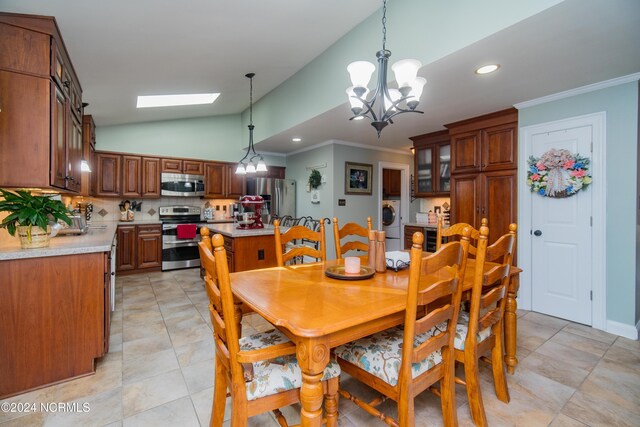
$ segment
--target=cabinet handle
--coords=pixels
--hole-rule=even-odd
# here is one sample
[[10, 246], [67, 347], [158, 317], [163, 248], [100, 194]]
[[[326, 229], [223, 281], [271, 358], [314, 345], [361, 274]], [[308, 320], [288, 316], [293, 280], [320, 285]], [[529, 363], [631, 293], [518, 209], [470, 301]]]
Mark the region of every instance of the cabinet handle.
[[69, 80], [65, 80], [63, 83], [63, 85], [67, 88], [71, 87], [70, 86], [70, 82]]
[[484, 216], [485, 212], [485, 207], [482, 207], [482, 213]]

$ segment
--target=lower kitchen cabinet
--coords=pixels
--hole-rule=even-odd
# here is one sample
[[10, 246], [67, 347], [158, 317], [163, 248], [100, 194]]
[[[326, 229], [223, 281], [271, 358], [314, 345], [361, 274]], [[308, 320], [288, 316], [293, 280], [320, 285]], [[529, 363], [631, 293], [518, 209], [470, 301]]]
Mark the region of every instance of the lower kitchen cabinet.
[[116, 271], [121, 274], [136, 273], [146, 271], [160, 270], [162, 263], [162, 229], [160, 224], [154, 224], [150, 225], [119, 225], [117, 232], [118, 238]]
[[107, 352], [110, 313], [109, 260], [110, 253], [97, 252], [70, 255], [6, 260], [0, 262], [0, 276], [2, 280], [0, 290], [0, 399], [62, 381], [87, 375], [95, 372], [95, 360]]
[[424, 234], [423, 251], [431, 252], [435, 252], [436, 250], [437, 229], [432, 227], [423, 226], [405, 225], [404, 232], [404, 249], [411, 249], [412, 245], [413, 234], [416, 232], [420, 232]]
[[274, 235], [263, 235], [243, 237], [237, 237], [235, 238], [224, 235], [224, 246], [226, 250], [228, 263], [230, 272], [237, 272], [278, 266], [274, 249], [275, 245], [275, 239]]

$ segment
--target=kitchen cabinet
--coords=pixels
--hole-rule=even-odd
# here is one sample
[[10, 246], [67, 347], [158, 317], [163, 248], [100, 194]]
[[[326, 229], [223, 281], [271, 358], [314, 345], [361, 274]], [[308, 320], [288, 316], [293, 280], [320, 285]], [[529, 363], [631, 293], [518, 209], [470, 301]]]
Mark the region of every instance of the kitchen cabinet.
[[115, 153], [97, 152], [94, 157], [95, 169], [93, 177], [96, 183], [96, 189], [95, 193], [97, 196], [108, 197], [149, 198], [160, 198], [160, 158]]
[[396, 197], [401, 197], [401, 170], [389, 169], [383, 169], [383, 198]]
[[54, 18], [0, 13], [0, 94], [2, 102], [2, 114], [0, 118], [0, 158], [7, 159], [0, 171], [0, 187], [27, 187], [50, 188], [69, 193], [80, 192], [82, 179], [80, 166], [82, 151], [80, 117], [82, 109], [81, 88], [72, 66]]
[[487, 218], [489, 229], [489, 245], [507, 232], [509, 224], [517, 221], [517, 110], [511, 109], [448, 125], [451, 134], [452, 148], [451, 203], [451, 223], [466, 222], [479, 229], [482, 218]]
[[246, 194], [246, 175], [235, 175], [235, 164], [213, 162], [206, 162], [204, 166], [205, 168], [205, 198], [215, 198], [236, 199]]
[[0, 276], [2, 280], [0, 288], [0, 346], [2, 354], [0, 361], [0, 399], [55, 383], [95, 373], [95, 359], [104, 355], [107, 350], [109, 323], [109, 301], [105, 299], [109, 293], [108, 278], [109, 253], [97, 252], [57, 256], [13, 259], [0, 261]]
[[179, 173], [197, 175], [202, 175], [204, 172], [204, 164], [202, 161], [192, 160], [175, 159], [169, 158], [163, 158], [161, 164], [161, 172], [172, 173]]
[[432, 197], [436, 196], [445, 197], [449, 195], [450, 191], [450, 173], [451, 147], [449, 137], [449, 131], [445, 130], [417, 136], [409, 138], [414, 142], [414, 188], [416, 197]]
[[[256, 172], [256, 177], [261, 178], [285, 179], [285, 175], [286, 167], [274, 166], [268, 166], [268, 170], [265, 172]], [[235, 168], [234, 171], [235, 173]]]
[[117, 231], [118, 239], [116, 271], [120, 273], [137, 273], [141, 271], [147, 271], [160, 270], [162, 262], [162, 228], [160, 224], [150, 224], [148, 225], [119, 225]]
[[141, 185], [142, 191], [142, 197], [147, 198], [160, 198], [161, 194], [160, 181], [160, 158], [142, 157]]
[[436, 247], [437, 229], [432, 227], [421, 226], [411, 225], [405, 225], [404, 232], [404, 249], [411, 249], [413, 243], [412, 239], [415, 232], [419, 232], [423, 233], [424, 237], [423, 247], [423, 251], [432, 252], [436, 252]]
[[[275, 239], [274, 235], [258, 235], [242, 237], [231, 237], [223, 234], [224, 241], [224, 245], [227, 255], [227, 259], [230, 272], [237, 272], [278, 266], [275, 253], [273, 249], [275, 246]], [[214, 234], [215, 232], [215, 227], [212, 223], [209, 227]]]
[[96, 186], [95, 195], [99, 197], [115, 197], [120, 196], [121, 164], [122, 160], [119, 154], [96, 152], [95, 155], [95, 174]]
[[141, 186], [141, 157], [135, 156], [124, 155], [121, 157], [122, 165], [122, 188], [121, 195], [125, 197], [142, 197]]
[[92, 172], [81, 172], [82, 177], [80, 195], [85, 196], [91, 196], [95, 195], [95, 179], [91, 179], [96, 175], [93, 173], [95, 170], [94, 162], [95, 142], [95, 124], [91, 115], [86, 115], [82, 117], [82, 159], [88, 162]]

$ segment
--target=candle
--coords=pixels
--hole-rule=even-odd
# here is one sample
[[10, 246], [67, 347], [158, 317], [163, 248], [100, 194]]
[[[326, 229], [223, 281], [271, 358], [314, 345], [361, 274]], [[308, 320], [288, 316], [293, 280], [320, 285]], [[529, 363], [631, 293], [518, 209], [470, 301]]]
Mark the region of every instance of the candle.
[[345, 260], [345, 273], [350, 274], [359, 274], [360, 272], [360, 258], [358, 257], [346, 257]]

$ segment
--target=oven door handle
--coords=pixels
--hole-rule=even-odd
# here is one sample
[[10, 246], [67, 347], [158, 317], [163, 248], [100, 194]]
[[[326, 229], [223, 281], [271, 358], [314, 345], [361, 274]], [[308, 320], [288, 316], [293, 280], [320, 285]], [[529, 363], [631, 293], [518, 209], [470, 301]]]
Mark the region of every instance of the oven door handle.
[[162, 243], [162, 247], [163, 249], [168, 248], [182, 247], [186, 247], [197, 246], [198, 242], [196, 241], [187, 241], [185, 242], [164, 242]]

